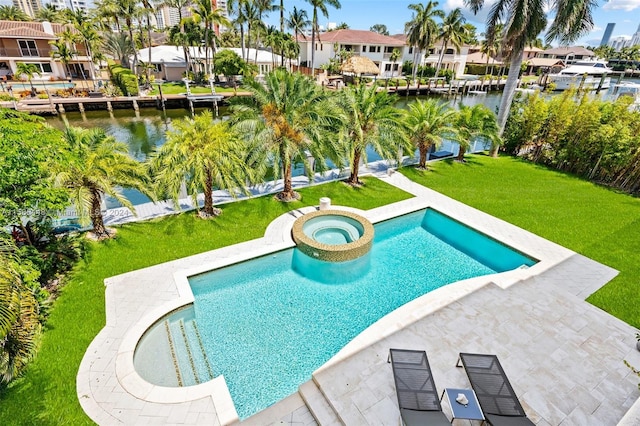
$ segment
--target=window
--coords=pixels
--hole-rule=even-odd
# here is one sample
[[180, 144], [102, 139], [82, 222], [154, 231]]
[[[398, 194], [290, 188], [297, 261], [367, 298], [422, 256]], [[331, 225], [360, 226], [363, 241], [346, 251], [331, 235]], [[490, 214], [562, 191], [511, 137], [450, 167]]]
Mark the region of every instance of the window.
[[162, 64], [153, 64], [154, 68], [153, 67], [153, 72], [162, 72]]
[[52, 72], [52, 68], [50, 63], [40, 63], [42, 64], [37, 64], [35, 65], [40, 65], [40, 68], [43, 73], [50, 73]]
[[389, 63], [385, 64], [385, 71], [391, 71], [391, 65], [392, 64]]
[[413, 54], [413, 49], [414, 49], [413, 47], [409, 47], [408, 53], [411, 54]]
[[39, 56], [35, 41], [33, 40], [18, 40], [18, 43], [21, 51], [21, 55], [24, 56]]
[[381, 47], [379, 46], [377, 46], [376, 52], [379, 53], [381, 52]]
[[369, 52], [371, 53], [376, 51], [376, 46], [369, 46]]
[[384, 53], [392, 53], [394, 49], [393, 47], [389, 46], [385, 46]]

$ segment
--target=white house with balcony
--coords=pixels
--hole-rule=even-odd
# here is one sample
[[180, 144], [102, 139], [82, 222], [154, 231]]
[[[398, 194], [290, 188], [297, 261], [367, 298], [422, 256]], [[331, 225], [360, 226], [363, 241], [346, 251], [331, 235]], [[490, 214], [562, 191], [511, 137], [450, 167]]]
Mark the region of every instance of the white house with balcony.
[[[467, 61], [467, 56], [469, 53], [470, 46], [466, 45], [461, 46], [459, 53], [455, 47], [449, 43], [442, 58], [441, 70], [453, 70], [455, 78], [461, 78], [464, 74]], [[444, 48], [442, 40], [438, 39], [427, 51], [418, 52], [417, 60], [420, 65], [427, 65], [436, 68], [441, 53]], [[414, 61], [414, 47], [406, 45], [405, 56], [403, 56], [403, 61]], [[401, 34], [391, 36], [407, 45], [406, 35]]]
[[[319, 68], [343, 50], [351, 52], [355, 55], [366, 57], [372, 60], [378, 67], [380, 71], [379, 76], [390, 77], [400, 75], [403, 59], [406, 55], [405, 51], [408, 47], [404, 41], [370, 31], [360, 30], [342, 29], [321, 33], [316, 37], [315, 46], [311, 45], [311, 35], [298, 35], [298, 41], [300, 48], [300, 63], [311, 68], [312, 49], [315, 49], [315, 67]], [[395, 48], [401, 52], [399, 58], [393, 62], [392, 55]]]

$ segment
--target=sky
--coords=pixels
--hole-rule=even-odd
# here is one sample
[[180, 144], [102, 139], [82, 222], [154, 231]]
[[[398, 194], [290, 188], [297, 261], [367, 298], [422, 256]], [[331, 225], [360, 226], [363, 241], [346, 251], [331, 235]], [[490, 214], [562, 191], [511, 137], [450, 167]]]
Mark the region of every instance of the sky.
[[[319, 20], [320, 24], [325, 26], [329, 22], [337, 23], [346, 22], [350, 28], [368, 30], [373, 24], [385, 24], [391, 34], [402, 33], [404, 29], [404, 25], [411, 17], [411, 12], [407, 6], [411, 3], [417, 3], [421, 0], [340, 0], [342, 7], [338, 10], [328, 6], [329, 18], [321, 16]], [[637, 31], [640, 24], [640, 0], [596, 0], [598, 5], [594, 12], [594, 21], [595, 25], [591, 32], [580, 39], [576, 44], [595, 46], [599, 44], [608, 23], [616, 23], [612, 37], [623, 36], [631, 36]], [[486, 14], [494, 0], [486, 0], [485, 6], [476, 17], [468, 9], [464, 10], [464, 0], [440, 0], [440, 6], [446, 13], [457, 7], [462, 7], [467, 20], [478, 28], [477, 34], [484, 33]], [[312, 8], [306, 0], [284, 0], [286, 16], [294, 7], [307, 10], [310, 19], [312, 14]], [[276, 11], [265, 19], [270, 24], [279, 26], [279, 15]], [[0, 4], [11, 4], [11, 0], [0, 0]], [[427, 1], [422, 0], [423, 4]]]
[[[404, 29], [404, 23], [411, 19], [411, 12], [407, 6], [412, 3], [417, 3], [421, 0], [406, 1], [402, 0], [340, 0], [342, 7], [338, 10], [328, 7], [329, 18], [319, 17], [320, 24], [325, 25], [329, 22], [339, 23], [346, 22], [351, 29], [361, 29], [368, 30], [373, 24], [385, 24], [391, 34], [402, 33]], [[612, 37], [625, 35], [630, 37], [636, 32], [640, 23], [640, 0], [597, 0], [598, 7], [594, 12], [594, 28], [590, 33], [580, 39], [577, 44], [598, 46], [608, 23], [616, 23]], [[464, 10], [464, 0], [440, 0], [440, 6], [446, 13], [458, 7], [462, 7], [467, 20], [478, 28], [477, 34], [484, 32], [487, 11], [495, 0], [486, 0], [485, 7], [476, 17], [468, 9]], [[310, 20], [312, 15], [312, 9], [309, 3], [303, 0], [285, 0], [285, 15], [294, 8], [307, 10]], [[279, 16], [278, 12], [274, 12], [266, 19], [270, 24], [279, 25]], [[422, 0], [423, 5], [427, 1]]]

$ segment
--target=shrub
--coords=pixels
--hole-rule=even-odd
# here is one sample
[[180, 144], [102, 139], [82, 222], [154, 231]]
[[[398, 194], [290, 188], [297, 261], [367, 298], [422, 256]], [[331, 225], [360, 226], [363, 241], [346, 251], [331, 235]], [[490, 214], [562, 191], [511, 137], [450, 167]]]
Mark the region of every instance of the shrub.
[[137, 77], [129, 69], [117, 64], [110, 64], [109, 69], [111, 76], [111, 80], [115, 86], [117, 86], [124, 95], [134, 96], [138, 95]]

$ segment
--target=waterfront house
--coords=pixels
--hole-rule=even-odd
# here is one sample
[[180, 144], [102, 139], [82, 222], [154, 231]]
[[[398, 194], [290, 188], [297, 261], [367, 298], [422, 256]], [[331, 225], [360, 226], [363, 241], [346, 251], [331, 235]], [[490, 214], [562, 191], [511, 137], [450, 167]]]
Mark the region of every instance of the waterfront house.
[[[351, 52], [355, 55], [366, 57], [372, 60], [379, 70], [379, 77], [393, 77], [401, 75], [402, 64], [407, 61], [414, 61], [414, 47], [408, 45], [404, 34], [389, 36], [382, 35], [371, 31], [361, 30], [342, 29], [319, 34], [315, 43], [315, 67], [319, 68], [326, 64], [342, 50]], [[455, 47], [448, 46], [443, 58], [442, 69], [452, 69], [456, 77], [461, 77], [464, 71], [468, 46], [462, 46], [460, 53], [456, 52]], [[422, 52], [417, 58], [418, 63], [435, 67], [437, 63], [443, 44], [438, 40], [428, 52]], [[311, 36], [301, 36], [297, 39], [300, 46], [301, 65], [311, 66]], [[392, 55], [395, 48], [400, 51], [400, 58], [393, 62]]]
[[581, 46], [562, 46], [560, 47], [548, 49], [537, 53], [536, 57], [543, 58], [555, 59], [563, 61], [567, 66], [572, 64], [577, 61], [587, 61], [596, 59], [596, 53]]
[[90, 78], [90, 62], [85, 50], [81, 44], [76, 45], [73, 50], [77, 53], [71, 58], [67, 68], [59, 59], [55, 59], [52, 54], [56, 49], [49, 43], [58, 39], [56, 35], [63, 32], [67, 26], [59, 24], [46, 22], [0, 21], [0, 79], [5, 80], [20, 79], [16, 72], [17, 64], [22, 62], [34, 64], [40, 73], [33, 76], [33, 81], [41, 81], [64, 80], [71, 78]]
[[[187, 64], [184, 56], [184, 52], [182, 46], [162, 45], [151, 47], [151, 63], [153, 66], [153, 74], [156, 79], [167, 81], [178, 81], [182, 79], [187, 69]], [[251, 48], [245, 48], [245, 54], [249, 63], [257, 65], [260, 76], [266, 73], [281, 64], [281, 56], [266, 50], [258, 50]], [[193, 47], [189, 47], [189, 54], [194, 62], [196, 62], [197, 71], [204, 71], [204, 67], [203, 62], [206, 57], [204, 48]], [[149, 62], [149, 49], [145, 48], [138, 51], [138, 58], [142, 61]], [[233, 50], [238, 56], [242, 57], [242, 49], [238, 48], [219, 48], [218, 52], [222, 50]], [[289, 66], [290, 62], [287, 58], [285, 62], [286, 66]], [[212, 55], [210, 50], [208, 57], [211, 59]], [[298, 64], [295, 60], [291, 63]]]

